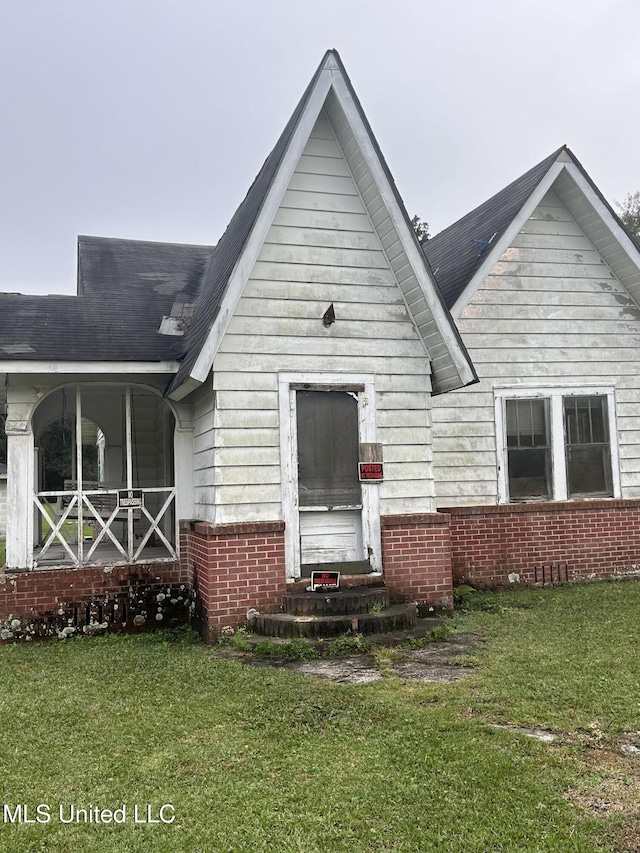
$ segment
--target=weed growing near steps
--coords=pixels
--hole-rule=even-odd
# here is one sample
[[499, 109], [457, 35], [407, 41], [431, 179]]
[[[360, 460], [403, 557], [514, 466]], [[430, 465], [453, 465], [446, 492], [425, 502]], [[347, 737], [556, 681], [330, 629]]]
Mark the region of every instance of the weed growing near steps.
[[477, 611], [492, 613], [504, 612], [512, 608], [521, 609], [532, 608], [532, 604], [517, 596], [519, 589], [511, 589], [501, 590], [501, 596], [496, 595], [496, 590], [477, 590], [467, 584], [454, 588], [453, 598], [456, 613], [463, 613]]
[[444, 642], [451, 639], [454, 634], [453, 628], [448, 623], [435, 627], [427, 634], [423, 637], [411, 638], [402, 643], [397, 647], [400, 649], [419, 649], [434, 643]]
[[319, 656], [318, 652], [309, 641], [303, 638], [297, 638], [278, 643], [272, 640], [266, 640], [255, 646], [254, 653], [256, 657], [261, 658], [275, 659], [293, 661], [309, 660]]
[[354, 634], [345, 634], [329, 642], [325, 652], [326, 656], [331, 657], [344, 657], [355, 654], [368, 653], [371, 649], [372, 645], [370, 641], [360, 633]]

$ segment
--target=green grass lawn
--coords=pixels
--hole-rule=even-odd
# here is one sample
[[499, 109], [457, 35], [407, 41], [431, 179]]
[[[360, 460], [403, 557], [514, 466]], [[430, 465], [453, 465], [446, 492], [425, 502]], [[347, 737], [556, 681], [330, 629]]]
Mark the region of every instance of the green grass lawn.
[[4, 565], [6, 557], [6, 540], [0, 540], [0, 568]]
[[[268, 667], [254, 668], [226, 653], [213, 651], [188, 636], [107, 637], [0, 647], [0, 707], [4, 728], [0, 744], [0, 772], [4, 805], [28, 804], [30, 820], [39, 804], [50, 806], [49, 823], [0, 823], [0, 851], [34, 851], [182, 851], [208, 853], [220, 851], [377, 851], [381, 853], [524, 851], [630, 851], [639, 832], [640, 759], [619, 751], [640, 730], [639, 581], [545, 590], [474, 595], [474, 608], [455, 617], [455, 630], [477, 631], [485, 637], [472, 656], [477, 674], [454, 684], [415, 684], [390, 676], [375, 685], [347, 686]], [[60, 823], [58, 809], [68, 818], [71, 807], [117, 809], [126, 804], [125, 824]], [[558, 736], [553, 744], [542, 743], [491, 723], [551, 728]], [[165, 802], [175, 809], [174, 823], [133, 823], [133, 808], [156, 819]]]

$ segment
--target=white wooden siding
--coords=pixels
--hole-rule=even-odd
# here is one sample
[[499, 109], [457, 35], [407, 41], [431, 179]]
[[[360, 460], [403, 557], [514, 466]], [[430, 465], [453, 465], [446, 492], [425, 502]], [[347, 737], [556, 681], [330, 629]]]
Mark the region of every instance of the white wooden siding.
[[[204, 464], [216, 467], [211, 490], [199, 488], [209, 474], [196, 472], [196, 505], [201, 516], [221, 522], [281, 518], [278, 372], [334, 372], [376, 375], [378, 441], [384, 442], [385, 480], [379, 487], [382, 513], [433, 510], [433, 487], [431, 464], [430, 369], [425, 347], [409, 315], [398, 280], [326, 113], [322, 113], [313, 131], [220, 346], [213, 368], [214, 405], [196, 416], [195, 443]], [[330, 328], [322, 325], [322, 316], [333, 302], [337, 320]], [[200, 405], [206, 409], [213, 392], [200, 392]]]
[[194, 415], [193, 419], [194, 431], [194, 467], [195, 517], [207, 521], [214, 521], [213, 505], [215, 501], [214, 480], [214, 396], [209, 383], [205, 383], [193, 396]]
[[4, 539], [6, 536], [6, 521], [7, 499], [7, 480], [6, 476], [0, 476], [0, 539]]
[[462, 313], [458, 325], [482, 384], [433, 399], [432, 415], [434, 424], [434, 467], [438, 507], [497, 503], [497, 460], [495, 438], [493, 388], [516, 385], [534, 388], [554, 385], [615, 387], [622, 495], [627, 498], [640, 496], [640, 310], [555, 193], [548, 193]]

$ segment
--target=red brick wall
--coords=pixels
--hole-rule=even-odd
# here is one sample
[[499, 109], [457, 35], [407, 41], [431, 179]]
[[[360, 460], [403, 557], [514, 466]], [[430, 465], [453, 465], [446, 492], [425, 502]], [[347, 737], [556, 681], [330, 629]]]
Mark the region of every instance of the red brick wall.
[[285, 547], [284, 542], [284, 522], [264, 522], [215, 525], [189, 521], [181, 523], [181, 532], [188, 538], [187, 557], [194, 580], [203, 637], [210, 642], [226, 626], [236, 627], [246, 622], [246, 612], [252, 608], [262, 611], [278, 610], [286, 591]]
[[592, 500], [457, 508], [442, 510], [451, 518], [452, 569], [455, 582], [490, 587], [540, 582], [542, 569], [560, 571], [560, 579], [572, 581], [632, 575], [640, 571], [640, 500]]
[[185, 622], [189, 617], [190, 591], [187, 580], [177, 563], [155, 563], [126, 566], [83, 568], [39, 569], [33, 572], [0, 572], [0, 640], [31, 639], [56, 635], [65, 628], [73, 627], [78, 631], [88, 633], [90, 626], [108, 625], [110, 629], [141, 629], [166, 625], [178, 618]]
[[417, 601], [420, 606], [449, 610], [452, 606], [451, 547], [448, 515], [439, 513], [381, 516], [383, 570], [385, 583], [394, 600]]

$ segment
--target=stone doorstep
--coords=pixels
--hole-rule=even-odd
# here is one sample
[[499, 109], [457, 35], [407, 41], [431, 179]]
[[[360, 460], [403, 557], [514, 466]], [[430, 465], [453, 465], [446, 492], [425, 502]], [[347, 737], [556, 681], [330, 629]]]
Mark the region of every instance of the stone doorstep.
[[[372, 645], [386, 647], [393, 647], [409, 641], [423, 639], [435, 629], [443, 626], [445, 623], [443, 618], [425, 618], [416, 620], [415, 626], [379, 634], [367, 634], [366, 639]], [[290, 641], [290, 638], [284, 638], [255, 633], [249, 633], [244, 638], [250, 645], [254, 647], [268, 640], [276, 644], [282, 644]], [[326, 649], [326, 638], [305, 637], [312, 647], [319, 650]]]
[[335, 637], [348, 632], [368, 634], [372, 634], [414, 627], [417, 619], [417, 610], [414, 604], [402, 604], [389, 607], [379, 613], [365, 613], [349, 615], [325, 616], [299, 616], [283, 613], [261, 615], [256, 621], [256, 626], [263, 634], [281, 636], [292, 639], [302, 637]]
[[283, 601], [284, 613], [301, 616], [342, 616], [372, 613], [373, 607], [379, 610], [388, 608], [390, 604], [389, 591], [384, 587], [376, 587], [359, 586], [331, 592], [317, 592], [291, 593], [285, 595]]

